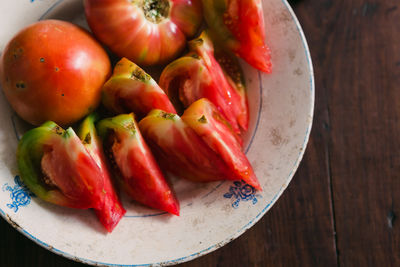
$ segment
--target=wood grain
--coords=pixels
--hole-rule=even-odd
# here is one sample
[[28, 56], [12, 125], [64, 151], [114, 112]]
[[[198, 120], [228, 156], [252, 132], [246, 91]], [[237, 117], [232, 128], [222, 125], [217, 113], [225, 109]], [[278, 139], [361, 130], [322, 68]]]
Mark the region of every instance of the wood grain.
[[339, 57], [329, 56], [323, 67], [330, 72], [325, 74], [324, 80], [329, 96], [328, 110], [330, 119], [331, 137], [329, 144], [330, 163], [333, 186], [333, 199], [338, 237], [339, 262], [343, 266], [400, 266], [399, 243], [400, 232], [395, 217], [400, 212], [398, 204], [400, 199], [399, 175], [400, 157], [400, 129], [399, 124], [400, 104], [400, 69], [398, 65], [400, 58], [400, 3], [396, 0], [374, 1], [359, 1], [335, 1], [331, 8], [336, 10], [335, 20], [331, 19], [332, 23], [329, 39], [333, 41], [328, 43], [326, 51], [334, 51]]

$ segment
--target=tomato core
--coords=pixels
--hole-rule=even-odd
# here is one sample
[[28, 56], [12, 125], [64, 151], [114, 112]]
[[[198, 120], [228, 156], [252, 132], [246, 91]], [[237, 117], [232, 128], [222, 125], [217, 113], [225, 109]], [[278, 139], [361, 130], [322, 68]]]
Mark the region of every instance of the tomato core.
[[141, 0], [140, 2], [140, 6], [141, 6], [145, 16], [147, 20], [148, 20], [154, 23], [159, 23], [169, 16], [170, 5], [168, 0]]

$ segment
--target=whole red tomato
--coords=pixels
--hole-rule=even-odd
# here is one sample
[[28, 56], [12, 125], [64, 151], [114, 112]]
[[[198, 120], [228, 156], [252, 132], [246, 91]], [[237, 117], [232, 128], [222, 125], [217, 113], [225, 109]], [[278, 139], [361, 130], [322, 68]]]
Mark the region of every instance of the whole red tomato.
[[7, 45], [0, 61], [0, 77], [4, 93], [17, 114], [32, 124], [38, 125], [48, 120], [52, 120], [61, 125], [68, 125], [78, 120], [95, 109], [99, 104], [101, 97], [101, 87], [109, 76], [111, 69], [109, 58], [104, 50], [95, 39], [90, 36], [88, 32], [75, 25], [68, 22], [53, 20], [48, 20], [35, 23], [20, 31]]
[[96, 37], [120, 57], [125, 57], [139, 65], [153, 65], [165, 63], [177, 56], [181, 52], [185, 46], [187, 37], [193, 37], [196, 33], [202, 21], [202, 9], [201, 0], [92, 0], [84, 0], [86, 17], [89, 25]]

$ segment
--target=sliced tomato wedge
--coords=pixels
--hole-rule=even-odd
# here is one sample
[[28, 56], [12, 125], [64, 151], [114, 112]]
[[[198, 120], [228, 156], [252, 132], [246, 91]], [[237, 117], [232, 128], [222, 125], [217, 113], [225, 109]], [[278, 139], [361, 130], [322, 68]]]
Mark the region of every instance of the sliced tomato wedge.
[[237, 179], [224, 162], [219, 155], [214, 152], [191, 127], [184, 122], [178, 115], [169, 113], [159, 110], [154, 110], [138, 123], [144, 137], [159, 161], [162, 168], [179, 177], [196, 182], [206, 182], [222, 180], [235, 180]]
[[242, 129], [247, 130], [249, 123], [249, 111], [248, 102], [247, 91], [244, 74], [240, 64], [237, 57], [231, 52], [223, 48], [223, 47], [216, 44], [214, 54], [215, 58], [222, 68], [226, 78], [228, 82], [231, 86], [238, 94], [240, 98], [240, 103], [241, 109], [246, 112], [241, 112], [237, 119], [240, 126], [241, 124]]
[[134, 112], [139, 118], [144, 116], [153, 109], [160, 109], [170, 113], [176, 113], [174, 107], [165, 93], [151, 77], [147, 73], [134, 63], [123, 57], [116, 65], [112, 77], [104, 84], [102, 102], [108, 109], [116, 114]]
[[246, 156], [242, 151], [242, 147], [235, 133], [227, 126], [227, 122], [221, 115], [213, 104], [207, 99], [203, 98], [195, 102], [186, 110], [181, 118], [187, 124], [192, 128], [213, 151], [220, 156], [237, 180], [242, 180], [260, 191], [261, 187], [251, 165]]
[[70, 128], [64, 130], [53, 122], [47, 122], [41, 126], [33, 129], [27, 132], [20, 141], [17, 152], [17, 158], [18, 166], [22, 180], [34, 194], [44, 200], [58, 205], [82, 209], [92, 208], [97, 209], [101, 209], [104, 198], [104, 194], [102, 191], [104, 187], [104, 180], [97, 178], [103, 176], [102, 171], [96, 163], [73, 130]]
[[265, 25], [262, 4], [262, 0], [202, 0], [203, 4], [205, 19], [211, 30], [213, 38], [217, 40], [226, 47], [241, 57], [254, 67], [266, 73], [270, 73], [272, 65], [271, 60], [270, 50], [265, 43]]
[[179, 204], [174, 194], [155, 160], [153, 155], [144, 140], [132, 113], [130, 114], [124, 114], [102, 120], [97, 125], [98, 131], [103, 140], [106, 152], [110, 160], [114, 170], [118, 175], [118, 179], [123, 189], [135, 200], [147, 206], [157, 209], [163, 210], [179, 216]]
[[102, 174], [103, 175], [97, 178], [103, 180], [104, 184], [102, 192], [104, 196], [103, 202], [100, 209], [95, 209], [96, 214], [102, 224], [107, 230], [108, 232], [112, 232], [113, 230], [122, 218], [126, 212], [121, 203], [112, 182], [110, 173], [103, 150], [102, 143], [95, 128], [96, 114], [91, 114], [83, 121], [78, 134], [82, 142], [100, 169]]
[[[248, 113], [247, 100], [243, 101], [239, 92], [233, 88], [227, 79], [221, 67], [214, 57], [214, 48], [206, 32], [203, 32], [200, 37], [189, 42], [191, 53], [169, 64], [163, 71], [160, 78], [160, 85], [170, 98], [175, 98], [179, 95], [179, 100], [183, 103], [184, 107], [188, 107], [192, 103], [201, 98], [207, 98], [212, 102], [231, 125], [234, 131], [239, 134], [241, 127], [244, 131], [248, 129]], [[173, 100], [174, 104], [178, 100]]]

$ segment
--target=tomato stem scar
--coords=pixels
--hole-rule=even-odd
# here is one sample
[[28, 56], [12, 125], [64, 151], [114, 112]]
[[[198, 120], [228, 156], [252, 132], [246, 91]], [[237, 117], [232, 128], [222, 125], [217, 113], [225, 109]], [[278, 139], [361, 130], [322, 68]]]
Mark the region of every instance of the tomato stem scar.
[[169, 2], [166, 0], [144, 0], [141, 2], [141, 6], [143, 10], [145, 17], [150, 21], [154, 23], [158, 23], [168, 16], [169, 11], [170, 7]]

